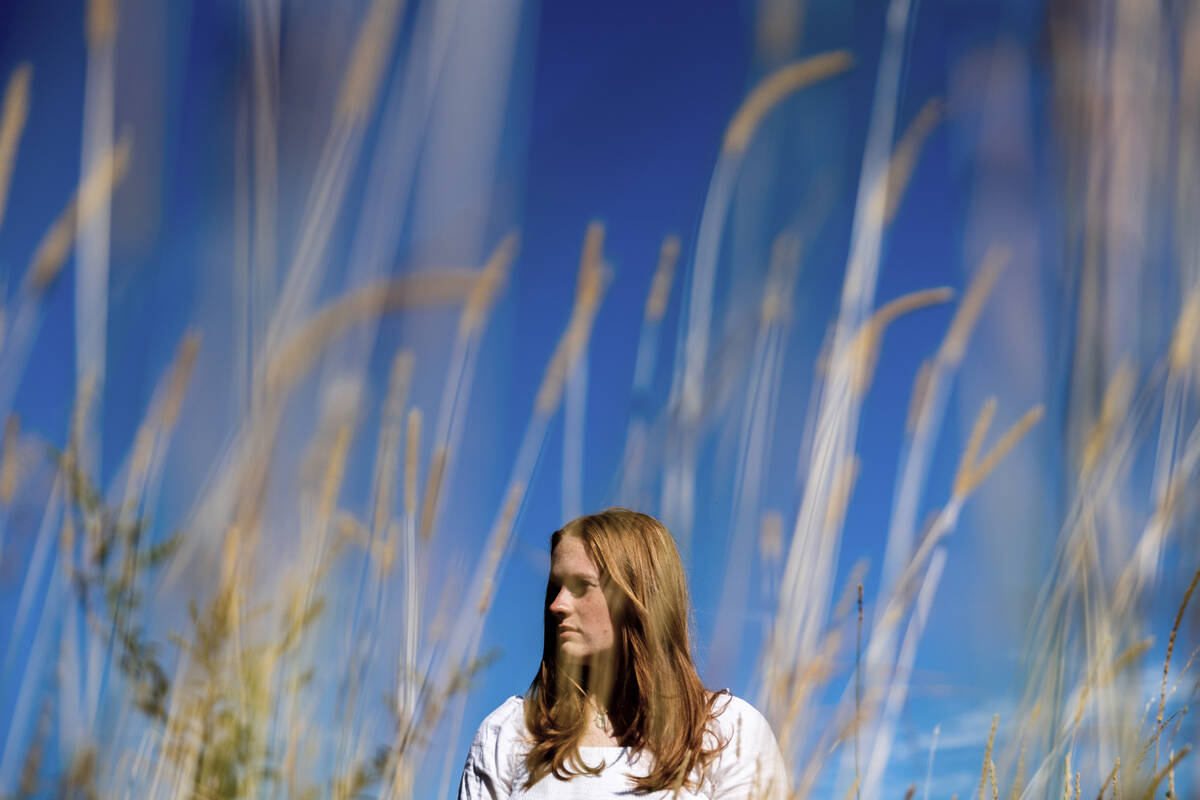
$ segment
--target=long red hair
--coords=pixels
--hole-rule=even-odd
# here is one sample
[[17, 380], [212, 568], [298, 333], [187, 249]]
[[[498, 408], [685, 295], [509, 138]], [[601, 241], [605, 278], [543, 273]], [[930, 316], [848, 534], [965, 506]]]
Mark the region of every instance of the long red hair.
[[[708, 693], [693, 666], [689, 641], [689, 602], [685, 574], [674, 541], [665, 527], [651, 516], [619, 507], [573, 520], [551, 536], [551, 551], [567, 536], [578, 537], [599, 572], [608, 600], [615, 630], [615, 680], [608, 705], [616, 738], [635, 754], [646, 751], [654, 758], [649, 774], [633, 779], [637, 793], [698, 787], [700, 776], [726, 743], [705, 736], [715, 715], [714, 702], [724, 692]], [[557, 620], [549, 609], [555, 588], [548, 582], [544, 612], [544, 640], [542, 661], [525, 697], [525, 721], [533, 743], [525, 758], [529, 788], [548, 774], [564, 780], [583, 773], [598, 774], [599, 767], [589, 767], [580, 760], [578, 746], [588, 726], [585, 690], [586, 674], [558, 663]]]

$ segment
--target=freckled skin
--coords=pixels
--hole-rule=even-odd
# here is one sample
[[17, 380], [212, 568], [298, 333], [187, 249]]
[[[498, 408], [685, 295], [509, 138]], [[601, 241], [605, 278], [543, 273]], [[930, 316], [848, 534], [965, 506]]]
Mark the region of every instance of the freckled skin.
[[579, 537], [565, 535], [554, 549], [551, 560], [550, 582], [557, 591], [548, 609], [559, 623], [558, 650], [565, 661], [575, 663], [587, 663], [611, 657], [614, 643], [614, 628], [607, 598], [603, 590], [598, 572]]

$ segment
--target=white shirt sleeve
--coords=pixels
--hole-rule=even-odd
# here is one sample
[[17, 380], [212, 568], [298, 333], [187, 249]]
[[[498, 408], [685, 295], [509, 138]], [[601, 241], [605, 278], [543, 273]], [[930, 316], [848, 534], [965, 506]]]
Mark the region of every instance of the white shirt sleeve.
[[512, 697], [485, 718], [478, 730], [469, 751], [460, 781], [457, 800], [506, 800], [514, 790], [514, 743], [513, 714], [522, 712], [521, 698]]
[[712, 783], [712, 800], [784, 800], [789, 796], [790, 787], [782, 754], [768, 721], [754, 707], [739, 698], [730, 697], [728, 708], [721, 715], [721, 726], [728, 741], [715, 766]]

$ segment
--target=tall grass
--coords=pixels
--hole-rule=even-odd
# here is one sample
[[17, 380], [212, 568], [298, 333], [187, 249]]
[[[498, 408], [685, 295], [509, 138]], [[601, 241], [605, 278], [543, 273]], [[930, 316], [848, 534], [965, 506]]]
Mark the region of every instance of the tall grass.
[[[603, 495], [660, 514], [691, 550], [719, 529], [718, 602], [706, 640], [708, 676], [733, 683], [750, 647], [754, 675], [739, 686], [770, 719], [791, 768], [793, 797], [932, 797], [950, 721], [934, 721], [931, 747], [912, 758], [905, 729], [921, 701], [923, 648], [958, 573], [992, 569], [963, 563], [959, 542], [1008, 523], [990, 515], [1018, 470], [1056, 480], [1045, 489], [1063, 502], [1038, 535], [1052, 553], [1047, 569], [1030, 558], [1037, 596], [1000, 599], [1029, 609], [1018, 702], [978, 732], [979, 777], [958, 788], [959, 797], [1155, 797], [1198, 789], [1186, 769], [1197, 680], [1195, 536], [1200, 429], [1196, 408], [1200, 299], [1196, 207], [1196, 47], [1200, 12], [1193, 4], [1105, 3], [1103, 36], [1068, 12], [1048, 12], [1065, 158], [1062, 235], [1070, 264], [1063, 343], [1030, 341], [1006, 308], [1039, 315], [1041, 298], [1021, 295], [1021, 243], [998, 235], [965, 267], [964, 293], [940, 286], [878, 299], [890, 230], [910, 212], [924, 150], [954, 118], [952, 100], [929, 99], [912, 116], [902, 101], [906, 46], [918, 4], [890, 1], [836, 298], [815, 305], [837, 195], [834, 178], [810, 180], [759, 264], [744, 263], [728, 229], [765, 145], [787, 138], [771, 125], [812, 87], [842, 91], [853, 58], [843, 50], [783, 62], [752, 84], [726, 126], [693, 242], [672, 234], [625, 272], [606, 254], [608, 227], [594, 220], [581, 233], [574, 292], [555, 283], [555, 310], [519, 308], [509, 285], [523, 268], [516, 231], [466, 220], [464, 239], [487, 243], [465, 263], [396, 265], [420, 198], [421, 156], [446, 74], [508, 72], [512, 42], [496, 43], [493, 62], [474, 62], [448, 43], [456, 15], [450, 6], [371, 0], [340, 37], [329, 27], [329, 58], [311, 93], [329, 128], [299, 132], [284, 125], [301, 53], [289, 52], [278, 2], [253, 0], [246, 7], [243, 90], [234, 104], [231, 240], [231, 299], [182, 334], [119, 458], [103, 459], [101, 434], [116, 414], [105, 375], [135, 354], [110, 347], [111, 230], [123, 177], [139, 164], [138, 131], [116, 130], [117, 64], [130, 26], [116, 3], [93, 0], [86, 14], [87, 57], [79, 186], [28, 256], [0, 317], [0, 572], [12, 585], [12, 618], [0, 668], [10, 696], [0, 757], [0, 791], [15, 797], [421, 797], [451, 793], [471, 691], [494, 659], [488, 616], [507, 583], [541, 457], [563, 411], [563, 478], [552, 482], [566, 510]], [[18, 420], [18, 391], [46, 377], [28, 364], [51, 297], [67, 274], [75, 293], [74, 320], [48, 319], [77, 339], [72, 408], [60, 441]], [[505, 404], [490, 362], [494, 316], [545, 315], [559, 335], [498, 372], [535, 371], [513, 439], [480, 437], [471, 414]], [[995, 374], [981, 405], [960, 385], [987, 368], [987, 337], [1061, 354], [1062, 380], [1032, 403]], [[43, 66], [36, 60], [11, 72], [0, 111], [0, 225], [31, 188], [12, 183]], [[617, 474], [598, 481], [587, 455], [596, 396], [630, 405]], [[878, 490], [875, 444], [859, 436], [883, 393], [906, 414], [889, 495]], [[630, 387], [590, 378], [613, 319], [640, 319]], [[940, 329], [905, 398], [886, 368], [918, 320]], [[859, 552], [862, 507], [887, 508], [878, 551]], [[609, 289], [644, 275], [644, 307], [609, 309]], [[799, 393], [794, 368], [816, 331], [829, 334]], [[1155, 217], [1175, 219], [1165, 254], [1149, 247]], [[465, 147], [496, 153], [498, 132], [464, 130]], [[782, 493], [772, 475], [780, 460], [800, 464], [797, 483]], [[478, 484], [477, 461], [500, 465], [499, 491]], [[283, 196], [294, 158], [304, 164], [301, 197]], [[730, 500], [715, 524], [699, 486]], [[1143, 76], [1181, 90], [1136, 96]], [[462, 530], [465, 506], [479, 512], [481, 535]], [[973, 421], [959, 442], [952, 409]], [[1173, 291], [1130, 296], [1144, 281]], [[346, 243], [339, 232], [351, 208], [357, 215]]]

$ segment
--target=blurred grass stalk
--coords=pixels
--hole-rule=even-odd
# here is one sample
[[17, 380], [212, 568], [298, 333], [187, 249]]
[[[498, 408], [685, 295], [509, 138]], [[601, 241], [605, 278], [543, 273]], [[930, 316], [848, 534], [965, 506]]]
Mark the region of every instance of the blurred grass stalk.
[[[488, 320], [517, 258], [517, 234], [502, 236], [482, 265], [390, 274], [437, 93], [431, 88], [458, 54], [444, 44], [439, 7], [420, 4], [408, 39], [403, 1], [373, 0], [359, 24], [335, 97], [288, 265], [278, 277], [281, 46], [279, 4], [264, 0], [249, 3], [250, 90], [237, 125], [234, 238], [236, 359], [231, 363], [240, 416], [177, 533], [153, 524], [173, 431], [198, 413], [185, 399], [201, 350], [198, 334], [183, 339], [110, 486], [96, 487], [111, 197], [136, 151], [124, 135], [113, 144], [114, 51], [120, 44], [117, 5], [96, 0], [89, 6], [83, 173], [77, 194], [30, 259], [0, 346], [0, 412], [11, 413], [45, 298], [76, 244], [77, 396], [69, 440], [57, 450], [2, 669], [19, 687], [0, 758], [0, 790], [158, 797], [412, 797], [420, 786], [450, 787], [467, 686], [491, 656], [481, 652], [484, 627], [548, 430], [566, 395], [563, 502], [582, 509], [589, 340], [612, 275], [604, 256], [604, 226], [593, 222], [584, 234], [573, 307], [548, 362], [488, 535], [462, 572], [474, 576], [455, 603], [438, 590], [457, 568], [444, 560], [438, 512], [452, 495], [468, 400]], [[805, 87], [848, 70], [850, 55], [837, 51], [781, 65], [753, 88], [726, 128], [689, 267], [669, 400], [657, 417], [650, 409], [663, 320], [683, 242], [666, 236], [645, 306], [617, 497], [658, 512], [685, 540], [692, 532], [702, 443], [728, 430], [735, 443], [730, 540], [712, 652], [739, 652], [755, 543], [775, 608], [758, 668], [757, 702], [772, 720], [790, 762], [798, 798], [814, 795], [823, 777], [836, 795], [881, 797], [920, 644], [950, 558], [946, 545], [969, 501], [1006, 459], [1025, 458], [1044, 411], [990, 398], [979, 410], [946, 502], [916, 527], [954, 380], [971, 362], [971, 338], [989, 324], [988, 303], [1012, 296], [1013, 243], [998, 234], [988, 246], [942, 340], [914, 380], [880, 572], [864, 615], [860, 568], [848, 583], [860, 589], [856, 653], [847, 658], [850, 601], [833, 602], [845, 522], [860, 468], [856, 433], [888, 326], [900, 316], [953, 300], [949, 289], [922, 290], [876, 306], [875, 293], [883, 243], [927, 138], [946, 112], [930, 100], [896, 139], [909, 0], [891, 0], [857, 195], [845, 281], [807, 411], [799, 508], [788, 539], [764, 492], [798, 274], [831, 204], [819, 182], [795, 223], [778, 232], [750, 310], [722, 304], [716, 291], [726, 224], [744, 159], [767, 117]], [[1178, 534], [1194, 515], [1200, 432], [1194, 409], [1200, 316], [1196, 91], [1163, 92], [1172, 75], [1181, 87], [1200, 88], [1200, 46], [1168, 48], [1168, 21], [1181, 16], [1180, 41], [1200, 42], [1200, 7], [1113, 0], [1111, 37], [1083, 25], [1093, 13], [1054, 5], [1050, 12], [1058, 106], [1067, 155], [1068, 279], [1078, 292], [1066, 400], [1058, 410], [1067, 433], [1068, 500], [1051, 569], [1033, 612], [1022, 701], [1014, 718], [993, 722], [977, 791], [1020, 798], [1092, 791], [1150, 798], [1184, 758], [1182, 681], [1195, 672], [1194, 650], [1173, 673], [1172, 651], [1196, 581], [1183, 596], [1164, 656], [1158, 702], [1145, 706], [1140, 670], [1164, 651], [1151, 643], [1146, 599], [1161, 587], [1166, 554], [1198, 555]], [[383, 315], [450, 308], [458, 316], [429, 438], [416, 390], [439, 374], [410, 349], [393, 354], [365, 503], [355, 512], [342, 490], [365, 418], [368, 363]], [[1151, 218], [1175, 213], [1173, 333], [1141, 366], [1156, 320], [1151, 294], [1124, 295], [1157, 268], [1147, 247]], [[373, 119], [387, 132], [374, 157], [341, 294], [319, 303], [321, 287], [339, 273], [331, 240]], [[32, 91], [26, 64], [9, 76], [0, 128], [0, 224]], [[0, 557], [5, 559], [15, 474], [36, 472], [15, 419], [5, 428]], [[709, 338], [733, 318], [752, 319], [748, 359], [731, 371]], [[709, 400], [734, 373], [745, 388], [741, 414]], [[407, 68], [381, 103], [381, 85], [397, 56]], [[1145, 458], [1153, 465], [1147, 498], [1137, 472]], [[395, 688], [383, 705], [373, 693], [379, 684]], [[989, 433], [995, 416], [1010, 421], [1002, 434]]]

